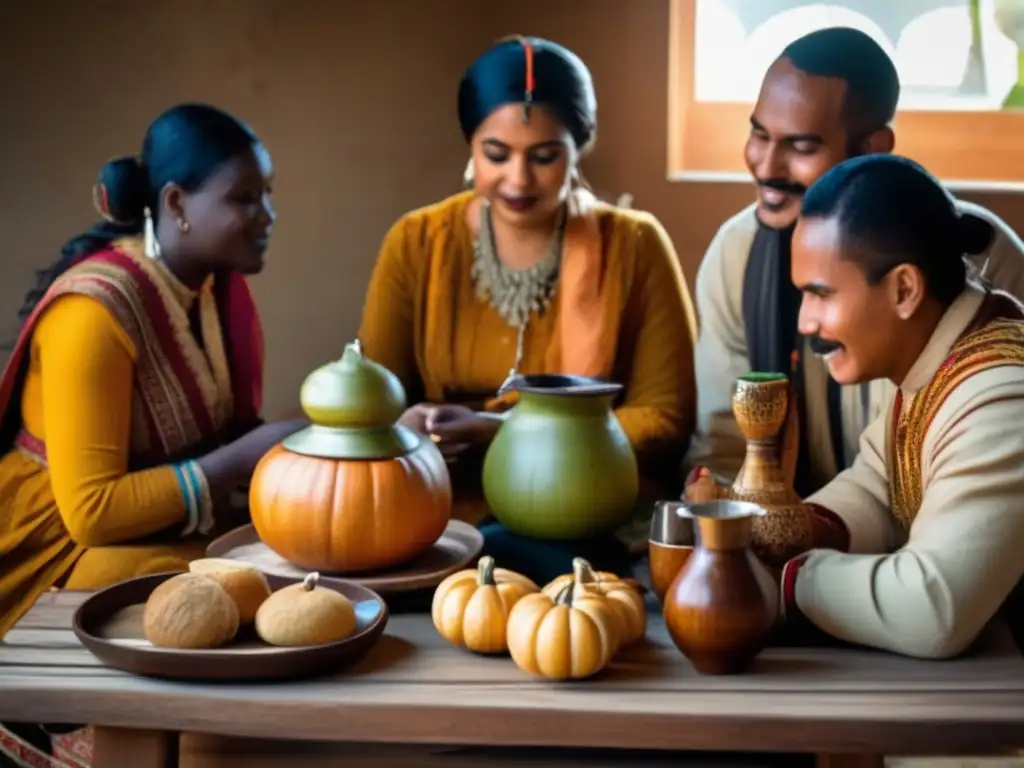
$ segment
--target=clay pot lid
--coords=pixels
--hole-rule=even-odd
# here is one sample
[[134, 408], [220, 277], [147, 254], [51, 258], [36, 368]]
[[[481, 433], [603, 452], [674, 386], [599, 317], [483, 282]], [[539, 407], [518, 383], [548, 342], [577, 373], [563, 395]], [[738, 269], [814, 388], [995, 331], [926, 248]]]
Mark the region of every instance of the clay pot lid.
[[410, 429], [395, 424], [406, 408], [406, 394], [398, 377], [384, 366], [366, 357], [358, 339], [347, 344], [340, 359], [316, 369], [306, 377], [300, 392], [302, 409], [314, 424], [283, 441], [283, 448], [293, 452], [328, 459], [386, 459], [404, 455], [416, 448], [422, 438]]

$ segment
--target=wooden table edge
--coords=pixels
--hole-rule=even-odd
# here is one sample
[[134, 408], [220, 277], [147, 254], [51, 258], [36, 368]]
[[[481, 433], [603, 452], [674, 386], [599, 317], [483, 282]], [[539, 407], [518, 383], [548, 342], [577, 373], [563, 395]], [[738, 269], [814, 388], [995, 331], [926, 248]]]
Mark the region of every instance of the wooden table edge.
[[[149, 695], [171, 700], [151, 709], [128, 701], [129, 692], [104, 691], [99, 694], [0, 679], [0, 721], [73, 722], [86, 710], [102, 742], [119, 744], [128, 736], [154, 760], [145, 765], [171, 765], [156, 754], [183, 733], [246, 738], [265, 738], [362, 743], [483, 746], [589, 747], [623, 749], [818, 753], [831, 767], [862, 765], [858, 756], [877, 761], [879, 754], [906, 755], [1004, 754], [1019, 749], [1024, 738], [1024, 696], [1022, 692], [966, 693], [936, 692], [897, 693], [898, 703], [924, 706], [929, 715], [919, 719], [878, 703], [879, 693], [810, 693], [814, 707], [775, 707], [802, 698], [799, 692], [760, 693], [765, 711], [736, 713], [724, 707], [725, 699], [735, 702], [735, 693], [668, 693], [681, 711], [667, 713], [664, 701], [653, 711], [576, 710], [543, 702], [525, 706], [472, 706], [472, 684], [437, 691], [440, 704], [404, 703], [396, 699], [375, 702], [313, 701], [274, 697], [267, 701], [244, 701], [228, 693], [212, 695], [214, 719], [207, 708], [194, 708], [195, 693], [155, 689]], [[91, 592], [62, 593], [50, 599], [78, 603]], [[854, 701], [855, 714], [842, 713]], [[15, 711], [5, 708], [5, 702], [16, 702]], [[294, 710], [282, 719], [280, 710]]]
[[[92, 724], [100, 727], [198, 733], [255, 738], [268, 737], [309, 741], [358, 741], [362, 742], [557, 747], [591, 747], [632, 749], [777, 751], [782, 752], [864, 752], [912, 754], [991, 754], [1019, 747], [1024, 739], [1024, 715], [987, 718], [964, 718], [951, 709], [944, 716], [915, 721], [880, 711], [873, 719], [820, 716], [787, 716], [769, 712], [752, 715], [594, 712], [515, 707], [478, 709], [465, 705], [407, 706], [392, 704], [346, 706], [337, 702], [233, 702], [230, 707], [201, 708], [167, 701], [155, 712], [129, 702], [127, 693], [122, 704], [116, 698], [35, 692], [18, 699], [17, 712], [0, 707], [0, 719], [65, 723], [89, 699]], [[987, 697], [986, 705], [998, 707], [1021, 705], [1020, 697]], [[965, 701], [962, 709], [970, 710], [972, 702]]]

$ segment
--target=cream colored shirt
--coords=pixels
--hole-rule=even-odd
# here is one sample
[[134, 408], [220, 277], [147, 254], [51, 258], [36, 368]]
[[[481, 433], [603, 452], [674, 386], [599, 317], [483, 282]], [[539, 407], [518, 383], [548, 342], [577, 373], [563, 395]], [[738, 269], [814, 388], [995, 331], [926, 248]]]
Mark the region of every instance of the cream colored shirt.
[[[696, 304], [699, 321], [699, 334], [695, 352], [698, 422], [687, 460], [688, 468], [704, 465], [726, 482], [733, 481], [745, 454], [745, 442], [731, 413], [731, 396], [735, 378], [750, 371], [742, 303], [745, 270], [757, 226], [753, 204], [726, 221], [714, 237], [699, 268], [696, 280]], [[882, 380], [841, 388], [844, 457], [839, 467], [834, 460], [827, 404], [827, 369], [817, 356], [805, 354], [805, 427], [808, 432], [810, 470], [817, 487], [821, 487], [855, 459], [860, 434], [881, 412], [896, 390], [890, 382]], [[989, 251], [972, 259], [977, 274], [994, 286], [1024, 301], [1024, 244], [1004, 221], [987, 209], [969, 202], [957, 201], [960, 212], [971, 213], [989, 221], [997, 232]]]
[[[946, 658], [965, 650], [995, 614], [1024, 572], [1024, 366], [1010, 365], [983, 370], [964, 381], [948, 396], [926, 431], [922, 453], [922, 503], [906, 537], [889, 510], [889, 485], [892, 398], [863, 434], [854, 464], [808, 500], [833, 511], [846, 523], [850, 533], [850, 554], [815, 549], [798, 573], [795, 592], [797, 606], [817, 627], [840, 639], [915, 657]], [[981, 305], [983, 294], [970, 286], [948, 310], [901, 387], [905, 406], [932, 378]]]

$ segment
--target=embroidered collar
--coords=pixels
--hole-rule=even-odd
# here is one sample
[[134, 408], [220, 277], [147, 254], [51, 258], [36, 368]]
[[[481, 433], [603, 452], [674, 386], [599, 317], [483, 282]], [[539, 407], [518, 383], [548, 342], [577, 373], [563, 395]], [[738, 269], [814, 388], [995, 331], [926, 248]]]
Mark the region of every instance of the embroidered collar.
[[198, 290], [194, 290], [188, 287], [175, 276], [162, 260], [156, 258], [153, 262], [158, 269], [176, 299], [187, 312], [191, 310], [195, 302], [201, 294], [208, 292], [211, 288], [213, 280], [213, 274], [208, 275]]
[[905, 397], [915, 394], [930, 382], [948, 356], [953, 346], [970, 324], [983, 302], [985, 293], [976, 286], [969, 284], [953, 302], [941, 318], [925, 348], [910, 369], [900, 388]]

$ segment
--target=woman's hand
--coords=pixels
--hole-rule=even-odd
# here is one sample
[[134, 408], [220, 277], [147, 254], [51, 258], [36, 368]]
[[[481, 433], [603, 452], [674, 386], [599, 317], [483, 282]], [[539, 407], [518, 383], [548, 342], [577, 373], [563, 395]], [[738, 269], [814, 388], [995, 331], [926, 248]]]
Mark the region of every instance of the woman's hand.
[[490, 444], [503, 420], [498, 415], [476, 412], [467, 407], [458, 405], [444, 405], [436, 407], [428, 413], [425, 423], [428, 435], [440, 439], [439, 444], [465, 443], [471, 445]]
[[249, 482], [256, 465], [269, 450], [287, 437], [309, 425], [309, 419], [300, 418], [265, 423], [198, 459], [199, 466], [206, 478], [212, 496], [217, 504], [222, 503], [233, 490]]
[[398, 419], [398, 424], [402, 425], [424, 436], [428, 434], [426, 427], [426, 419], [431, 410], [440, 407], [429, 403], [420, 403], [406, 409], [402, 416]]
[[503, 420], [502, 415], [477, 412], [463, 405], [422, 403], [409, 408], [401, 418], [399, 422], [423, 435], [429, 435], [446, 457], [453, 457], [471, 447], [489, 444]]

